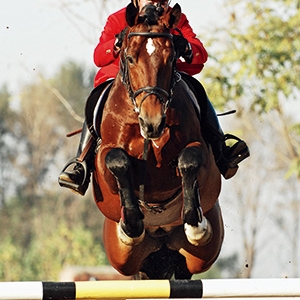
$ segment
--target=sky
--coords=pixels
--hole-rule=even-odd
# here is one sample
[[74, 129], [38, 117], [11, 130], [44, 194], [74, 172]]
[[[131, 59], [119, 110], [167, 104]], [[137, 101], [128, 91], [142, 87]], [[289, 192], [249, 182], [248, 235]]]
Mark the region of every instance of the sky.
[[[16, 93], [24, 83], [32, 82], [37, 76], [37, 74], [41, 73], [46, 76], [53, 76], [60, 65], [69, 60], [74, 60], [87, 66], [93, 66], [92, 56], [99, 37], [108, 14], [126, 5], [129, 1], [124, 0], [112, 1], [107, 10], [99, 16], [88, 1], [76, 1], [80, 4], [75, 13], [95, 24], [93, 30], [83, 27], [82, 24], [74, 24], [67, 17], [61, 7], [62, 2], [77, 2], [74, 0], [1, 0], [0, 21], [0, 88], [3, 84], [7, 84], [11, 93]], [[183, 0], [177, 1], [173, 0], [171, 4], [178, 2], [181, 6], [183, 11], [187, 16], [195, 32], [198, 33], [201, 28], [207, 27], [209, 23], [215, 23], [220, 21], [221, 4], [223, 0], [205, 0], [199, 1]], [[85, 34], [89, 37], [89, 41], [82, 36]], [[202, 42], [205, 44], [205, 37], [201, 37]], [[80, 34], [78, 27], [82, 31]]]

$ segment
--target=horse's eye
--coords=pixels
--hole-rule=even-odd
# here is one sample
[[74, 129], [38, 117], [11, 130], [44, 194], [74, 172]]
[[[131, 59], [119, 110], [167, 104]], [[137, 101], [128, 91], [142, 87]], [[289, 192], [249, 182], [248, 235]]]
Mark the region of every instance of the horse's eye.
[[132, 56], [127, 56], [126, 58], [129, 63], [129, 64], [133, 64], [134, 62], [134, 60]]

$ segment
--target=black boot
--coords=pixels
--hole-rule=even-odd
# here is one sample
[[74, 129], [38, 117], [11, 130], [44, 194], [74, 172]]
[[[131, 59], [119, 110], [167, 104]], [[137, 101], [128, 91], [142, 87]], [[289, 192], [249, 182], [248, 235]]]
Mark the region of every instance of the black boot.
[[[204, 121], [203, 127], [203, 131], [206, 139], [210, 144], [215, 158], [216, 163], [221, 173], [225, 179], [229, 179], [235, 175], [238, 169], [238, 164], [245, 159], [250, 155], [249, 150], [245, 142], [237, 137], [233, 135], [229, 134], [224, 134], [221, 128], [219, 123], [218, 118], [214, 109], [207, 96], [207, 112], [206, 117]], [[227, 140], [235, 140], [236, 142], [231, 146], [227, 146], [226, 143]]]
[[[195, 78], [184, 73], [181, 73], [181, 76], [196, 96], [199, 105], [201, 109], [201, 121], [202, 131], [206, 141], [211, 145], [217, 166], [225, 179], [229, 179], [235, 175], [238, 169], [238, 163], [239, 163], [250, 155], [249, 150], [245, 142], [234, 135], [228, 134], [224, 135], [220, 125], [215, 111], [211, 103], [208, 98], [205, 90], [201, 83]], [[231, 146], [232, 147], [226, 145], [226, 140], [233, 140], [238, 141]]]
[[87, 127], [86, 123], [84, 122], [83, 126], [79, 145], [77, 153], [77, 156], [70, 160], [63, 169], [59, 176], [58, 181], [60, 186], [72, 189], [73, 190], [83, 196], [87, 190], [90, 180], [90, 175], [93, 168], [93, 165], [95, 153], [96, 140], [92, 136], [90, 132]]

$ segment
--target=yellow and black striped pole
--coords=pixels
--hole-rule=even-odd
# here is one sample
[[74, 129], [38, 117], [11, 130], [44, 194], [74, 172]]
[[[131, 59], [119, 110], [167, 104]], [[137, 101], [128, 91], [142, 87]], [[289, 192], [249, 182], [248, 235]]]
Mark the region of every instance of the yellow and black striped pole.
[[214, 279], [192, 280], [146, 280], [102, 281], [74, 282], [0, 282], [0, 300], [87, 300], [100, 300], [140, 299], [195, 298], [219, 299], [223, 300], [236, 299], [266, 300], [271, 298], [300, 300], [300, 278], [259, 278], [257, 279]]
[[76, 300], [99, 299], [131, 299], [154, 298], [202, 298], [202, 284], [201, 280], [141, 280], [140, 281], [130, 280], [108, 281], [56, 282], [14, 282], [0, 283], [0, 299], [13, 300], [53, 300], [72, 299]]

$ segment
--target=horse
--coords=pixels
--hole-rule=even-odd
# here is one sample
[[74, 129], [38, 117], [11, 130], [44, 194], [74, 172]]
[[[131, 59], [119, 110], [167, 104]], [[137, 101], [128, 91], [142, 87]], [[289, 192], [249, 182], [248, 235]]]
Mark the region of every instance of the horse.
[[178, 23], [182, 10], [177, 3], [168, 13], [162, 16], [148, 5], [134, 18], [127, 30], [120, 54], [120, 69], [109, 91], [101, 117], [94, 125], [101, 138], [95, 158], [95, 169], [93, 173], [93, 193], [96, 204], [105, 217], [103, 228], [103, 242], [108, 260], [113, 267], [123, 275], [132, 276], [137, 279], [169, 279], [173, 276], [177, 279], [190, 279], [193, 274], [204, 272], [210, 268], [219, 255], [223, 241], [224, 230], [221, 211], [218, 198], [221, 188], [221, 178], [210, 147], [202, 136], [199, 112], [195, 103], [195, 98], [176, 70], [176, 55], [170, 31]]

